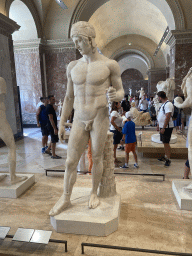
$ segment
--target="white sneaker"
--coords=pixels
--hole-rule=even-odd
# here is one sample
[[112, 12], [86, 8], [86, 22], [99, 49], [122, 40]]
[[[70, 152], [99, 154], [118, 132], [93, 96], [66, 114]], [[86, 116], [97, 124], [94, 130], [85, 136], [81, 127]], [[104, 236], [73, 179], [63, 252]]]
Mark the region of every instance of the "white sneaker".
[[134, 165], [135, 168], [139, 168], [138, 164], [136, 162]]

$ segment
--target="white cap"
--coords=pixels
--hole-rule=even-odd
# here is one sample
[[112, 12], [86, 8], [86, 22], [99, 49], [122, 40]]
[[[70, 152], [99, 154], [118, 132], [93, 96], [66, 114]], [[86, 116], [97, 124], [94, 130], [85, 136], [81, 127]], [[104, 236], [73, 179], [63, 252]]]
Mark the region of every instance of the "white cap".
[[125, 113], [125, 116], [128, 120], [128, 118], [132, 118], [133, 116], [131, 112], [132, 111], [129, 111]]

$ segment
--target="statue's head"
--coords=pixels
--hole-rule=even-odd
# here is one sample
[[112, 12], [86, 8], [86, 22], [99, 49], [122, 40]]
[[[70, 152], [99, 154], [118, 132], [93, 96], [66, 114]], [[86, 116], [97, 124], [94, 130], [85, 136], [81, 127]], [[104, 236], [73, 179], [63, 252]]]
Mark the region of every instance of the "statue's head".
[[80, 21], [72, 25], [71, 32], [71, 37], [74, 43], [75, 43], [75, 47], [79, 50], [82, 55], [87, 53], [89, 50], [89, 48], [91, 48], [93, 53], [95, 52], [97, 47], [95, 41], [96, 34], [95, 31], [94, 27], [89, 23], [85, 21]]
[[131, 102], [131, 107], [135, 107], [135, 102]]

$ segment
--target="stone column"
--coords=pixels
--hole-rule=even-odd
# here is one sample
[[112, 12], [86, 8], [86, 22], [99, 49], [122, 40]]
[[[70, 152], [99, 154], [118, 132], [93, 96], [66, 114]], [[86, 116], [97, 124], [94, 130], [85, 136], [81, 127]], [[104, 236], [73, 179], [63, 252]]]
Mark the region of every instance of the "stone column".
[[165, 69], [149, 69], [148, 72], [148, 91], [150, 95], [154, 96], [154, 93], [157, 91], [156, 86], [159, 81], [165, 81], [167, 77], [167, 70]]
[[47, 41], [43, 43], [41, 52], [45, 54], [46, 72], [47, 87], [47, 91], [48, 95], [51, 94], [55, 95], [56, 101], [62, 100], [61, 101], [63, 102], [66, 93], [67, 85], [67, 78], [66, 73], [67, 65], [72, 61], [76, 60], [77, 58], [76, 54], [76, 50], [72, 41], [73, 40], [47, 40]]
[[103, 159], [103, 173], [100, 185], [99, 186], [99, 196], [102, 197], [107, 197], [114, 196], [116, 193], [116, 186], [114, 172], [114, 165], [113, 146], [113, 134], [112, 132], [108, 132], [107, 138], [105, 144]]
[[192, 51], [192, 30], [172, 30], [169, 35], [168, 40], [167, 38], [167, 43], [170, 47], [170, 78], [175, 78], [176, 88], [176, 94], [181, 91], [179, 86], [181, 85], [183, 79], [187, 73], [190, 67], [192, 67], [192, 57], [191, 59]]
[[[5, 99], [6, 111], [7, 119], [13, 131], [15, 138], [19, 138], [23, 136], [23, 133], [21, 117], [20, 104], [16, 79], [15, 65], [13, 47], [12, 33], [17, 30], [21, 27], [12, 20], [0, 13], [0, 76], [4, 78], [6, 82], [7, 86], [7, 93]], [[3, 143], [0, 141], [0, 145]]]

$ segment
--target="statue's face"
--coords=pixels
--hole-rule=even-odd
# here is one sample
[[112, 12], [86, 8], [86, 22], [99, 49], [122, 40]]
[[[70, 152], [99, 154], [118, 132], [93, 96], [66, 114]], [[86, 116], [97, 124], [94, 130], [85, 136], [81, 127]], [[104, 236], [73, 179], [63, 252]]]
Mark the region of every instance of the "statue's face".
[[75, 47], [81, 54], [82, 55], [89, 55], [87, 54], [92, 53], [92, 49], [91, 40], [90, 42], [89, 38], [80, 36], [73, 36], [73, 38], [72, 39], [75, 45]]

